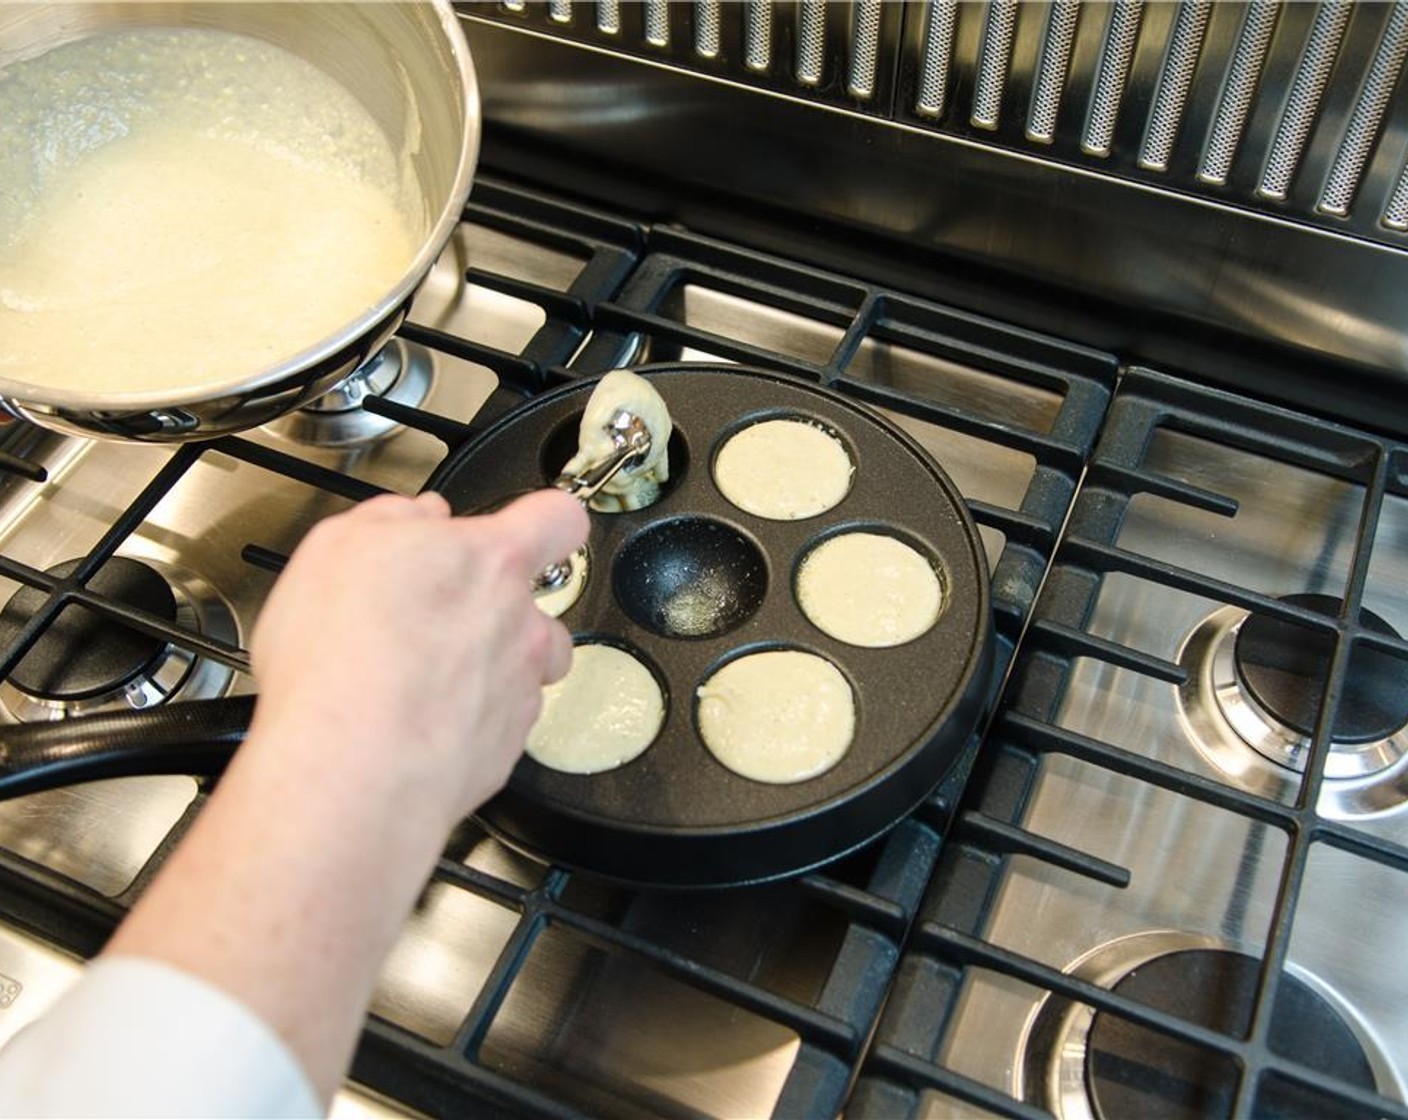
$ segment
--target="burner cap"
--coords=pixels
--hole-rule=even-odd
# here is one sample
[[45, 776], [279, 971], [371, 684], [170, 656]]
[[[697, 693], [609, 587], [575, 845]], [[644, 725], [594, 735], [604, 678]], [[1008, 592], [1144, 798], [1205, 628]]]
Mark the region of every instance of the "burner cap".
[[[1087, 1045], [1086, 1085], [1100, 1120], [1121, 1120], [1134, 1116], [1156, 1120], [1230, 1116], [1238, 1085], [1232, 1060], [1106, 1013], [1095, 1014]], [[1194, 1023], [1240, 1038], [1246, 1034], [1258, 985], [1260, 963], [1253, 957], [1225, 950], [1187, 950], [1166, 954], [1135, 968], [1114, 986], [1115, 992]], [[1373, 1091], [1375, 1079], [1360, 1043], [1331, 1005], [1295, 976], [1282, 976], [1270, 1034], [1270, 1048], [1280, 1056]], [[1330, 1098], [1311, 1097], [1268, 1079], [1256, 1098], [1256, 1115], [1274, 1120], [1302, 1117], [1324, 1120], [1358, 1113]]]
[[[1235, 643], [1236, 666], [1243, 685], [1262, 708], [1297, 733], [1310, 737], [1317, 719], [1334, 650], [1334, 635], [1254, 613], [1241, 624]], [[1390, 737], [1408, 722], [1408, 661], [1385, 652], [1359, 645], [1354, 648], [1333, 731], [1333, 740], [1343, 744], [1371, 743]], [[1343, 601], [1330, 596], [1314, 594], [1284, 595], [1282, 601], [1330, 616], [1338, 615]], [[1368, 609], [1360, 609], [1360, 624], [1371, 631], [1399, 637], [1390, 625]]]
[[[150, 637], [76, 604], [67, 605], [11, 674], [10, 683], [31, 697], [58, 702], [82, 700], [112, 692], [147, 672], [160, 658], [166, 645], [161, 639]], [[174, 623], [177, 613], [177, 601], [165, 578], [144, 562], [119, 556], [111, 558], [88, 583], [89, 590]], [[47, 597], [44, 591], [26, 586], [15, 593], [0, 612], [0, 643], [8, 644], [17, 637], [25, 624], [41, 609]], [[73, 571], [78, 561], [67, 561], [48, 570], [49, 574], [63, 579]]]

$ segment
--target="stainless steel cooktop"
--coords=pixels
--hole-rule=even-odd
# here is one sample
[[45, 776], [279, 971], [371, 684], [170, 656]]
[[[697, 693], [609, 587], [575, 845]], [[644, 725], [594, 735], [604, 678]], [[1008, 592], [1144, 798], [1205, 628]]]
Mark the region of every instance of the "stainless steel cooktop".
[[[1289, 852], [1285, 829], [1066, 755], [1045, 756], [1021, 817], [1022, 828], [1129, 869], [1127, 885], [1100, 884], [1039, 861], [1014, 858], [1001, 876], [984, 940], [1107, 988], [1144, 964], [1178, 952], [1221, 950], [1263, 960]], [[1100, 587], [1086, 632], [1188, 669], [1190, 681], [1182, 686], [1092, 657], [1076, 658], [1054, 725], [1234, 788], [1292, 805], [1302, 784], [1299, 773], [1255, 747], [1261, 741], [1231, 714], [1247, 703], [1227, 665], [1214, 666], [1218, 642], [1249, 613], [1239, 607], [1123, 573], [1109, 573]], [[1145, 455], [1147, 469], [1235, 499], [1240, 509], [1230, 518], [1144, 494], [1133, 499], [1117, 537], [1118, 547], [1265, 594], [1346, 593], [1365, 488], [1180, 432], [1159, 430]], [[1361, 1048], [1378, 1092], [1401, 1102], [1408, 1091], [1408, 967], [1398, 949], [1408, 885], [1402, 870], [1323, 842], [1310, 847], [1286, 952], [1286, 974], [1318, 995]], [[1068, 1117], [1095, 1115], [1086, 1089], [1091, 1010], [1000, 974], [974, 971], [957, 1002], [956, 1020], [939, 1057], [943, 1065]], [[1366, 745], [1345, 743], [1332, 752], [1317, 806], [1321, 815], [1401, 846], [1408, 835], [1408, 766], [1402, 730], [1380, 739], [1364, 773], [1352, 761]], [[1390, 496], [1379, 519], [1362, 603], [1404, 635], [1408, 630], [1408, 501]], [[971, 1103], [933, 1100], [926, 1115], [972, 1115]], [[1408, 704], [1408, 661], [1399, 665], [1399, 698]]]
[[[957, 483], [979, 523], [991, 574], [1006, 695], [964, 794], [967, 763], [916, 815], [864, 852], [794, 882], [722, 892], [646, 893], [537, 865], [466, 823], [456, 835], [385, 969], [342, 1109], [453, 1112], [473, 1101], [530, 1114], [737, 1116], [837, 1113], [868, 1115], [1113, 1114], [1089, 1093], [1089, 1063], [1130, 1061], [1111, 1027], [1129, 1007], [1082, 1004], [1080, 982], [1146, 999], [1129, 975], [1182, 952], [1184, 962], [1233, 962], [1285, 957], [1286, 985], [1359, 1048], [1368, 1090], [1400, 1102], [1408, 1093], [1408, 971], [1395, 936], [1408, 903], [1408, 764], [1401, 730], [1338, 745], [1312, 806], [1296, 806], [1302, 770], [1318, 776], [1321, 752], [1274, 710], [1285, 698], [1239, 685], [1238, 635], [1289, 594], [1352, 597], [1398, 634], [1408, 634], [1408, 500], [1404, 451], [1367, 437], [1251, 406], [1145, 371], [1121, 371], [1113, 357], [671, 227], [644, 226], [487, 179], [374, 379], [380, 402], [355, 395], [197, 453], [60, 438], [12, 425], [3, 448], [44, 469], [47, 479], [0, 478], [0, 557], [42, 570], [92, 552], [137, 503], [143, 511], [116, 549], [159, 570], [189, 607], [179, 622], [213, 641], [169, 696], [249, 691], [240, 650], [274, 578], [261, 558], [287, 554], [313, 522], [380, 488], [414, 493], [453, 445], [529, 392], [625, 364], [696, 358], [758, 363], [823, 381], [880, 409], [919, 440]], [[204, 799], [196, 780], [169, 776], [101, 782], [0, 803], [0, 874], [15, 891], [0, 907], [0, 1041], [48, 1006], [148, 878]], [[32, 718], [51, 709], [0, 689], [0, 716]], [[107, 697], [116, 706], [162, 702], [160, 683]], [[1408, 650], [1384, 639], [1390, 681]], [[1300, 608], [1282, 609], [1281, 624], [1315, 629]], [[0, 603], [22, 585], [0, 578]]]
[[1402, 1114], [1408, 1090], [1408, 974], [1397, 936], [1408, 901], [1408, 645], [1408, 497], [1403, 493], [1402, 449], [1371, 437], [1134, 369], [1123, 378], [1051, 570], [967, 805], [983, 822], [1007, 822], [1032, 844], [995, 853], [979, 832], [944, 853], [854, 1099], [859, 1113], [924, 1116], [1053, 1114], [1058, 1117]]
[[[0, 484], [0, 555], [42, 571], [90, 553], [134, 506], [144, 510], [116, 550], [157, 570], [189, 607], [176, 622], [211, 643], [182, 679], [122, 685], [78, 704], [0, 690], [0, 718], [35, 719], [99, 706], [128, 707], [251, 689], [241, 650], [274, 577], [259, 557], [286, 555], [314, 522], [378, 488], [415, 493], [454, 442], [539, 385], [539, 366], [580, 374], [663, 359], [752, 360], [803, 373], [846, 354], [845, 377], [929, 449], [975, 505], [990, 564], [1002, 574], [1004, 666], [1074, 484], [1071, 469], [1094, 434], [1114, 364], [1105, 356], [1018, 333], [1014, 358], [986, 356], [988, 323], [920, 305], [897, 305], [881, 320], [874, 296], [842, 281], [660, 230], [627, 284], [640, 249], [641, 228], [493, 184], [478, 186], [467, 218], [419, 295], [406, 327], [372, 374], [372, 393], [392, 407], [368, 407], [361, 388], [239, 439], [210, 445], [188, 462], [174, 449], [81, 441], [11, 426], [5, 448], [46, 472], [43, 482], [11, 475]], [[373, 1002], [372, 1036], [353, 1073], [405, 1109], [437, 1110], [433, 1080], [406, 1058], [471, 1052], [473, 1084], [491, 1099], [503, 1083], [531, 1086], [530, 1098], [615, 1114], [758, 1115], [843, 1097], [937, 844], [937, 828], [916, 819], [861, 854], [797, 883], [697, 895], [642, 893], [543, 868], [465, 824], [392, 955]], [[161, 776], [97, 782], [0, 803], [0, 857], [42, 901], [0, 914], [0, 971], [13, 986], [0, 1015], [0, 1039], [43, 1011], [198, 811], [204, 794], [195, 779]], [[44, 890], [75, 896], [98, 917], [78, 932], [45, 930]], [[650, 296], [651, 271], [691, 253], [709, 262]], [[776, 284], [822, 285], [823, 305], [776, 295]], [[584, 324], [579, 293], [595, 285], [613, 302]], [[1013, 529], [1037, 538], [1003, 558]], [[730, 268], [757, 286], [751, 293], [715, 259], [727, 251]], [[0, 603], [21, 590], [20, 581], [0, 579]], [[955, 336], [927, 334], [935, 317]]]

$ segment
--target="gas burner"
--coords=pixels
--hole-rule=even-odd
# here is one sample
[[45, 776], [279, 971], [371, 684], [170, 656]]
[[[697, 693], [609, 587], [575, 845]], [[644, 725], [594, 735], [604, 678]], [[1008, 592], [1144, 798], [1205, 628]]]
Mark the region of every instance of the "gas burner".
[[361, 406], [368, 397], [377, 397], [409, 407], [421, 406], [429, 394], [433, 377], [433, 367], [429, 354], [421, 347], [396, 338], [331, 391], [305, 407], [286, 414], [265, 425], [262, 429], [290, 442], [321, 447], [342, 447], [367, 443], [386, 437], [401, 429], [402, 424], [366, 410]]
[[[1194, 746], [1207, 761], [1248, 791], [1272, 798], [1293, 797], [1305, 767], [1333, 651], [1333, 636], [1229, 606], [1215, 611], [1193, 630], [1180, 652], [1179, 663], [1188, 671], [1188, 680], [1178, 691], [1181, 712]], [[1408, 666], [1402, 659], [1360, 645], [1355, 647], [1333, 731], [1319, 811], [1330, 818], [1349, 819], [1390, 811], [1408, 801]], [[1325, 595], [1287, 595], [1283, 601], [1329, 615], [1337, 614], [1341, 601]], [[1376, 632], [1398, 637], [1386, 621], [1364, 608], [1360, 624]]]
[[[1307, 750], [1319, 711], [1335, 645], [1333, 635], [1262, 615], [1252, 615], [1239, 625], [1233, 647], [1238, 678], [1250, 703], [1257, 706], [1266, 719], [1298, 735]], [[1348, 676], [1331, 737], [1338, 748], [1384, 742], [1408, 725], [1408, 663], [1380, 651], [1360, 646], [1352, 654]], [[1285, 596], [1281, 601], [1332, 617], [1341, 610], [1341, 601], [1326, 595], [1301, 594]], [[1382, 768], [1377, 760], [1338, 750], [1340, 766], [1334, 776], [1351, 776]], [[1267, 742], [1272, 760], [1302, 772], [1304, 768], [1305, 750]], [[1398, 638], [1392, 627], [1373, 612], [1361, 608], [1360, 624], [1374, 632]], [[1344, 766], [1347, 757], [1359, 765]]]
[[[102, 710], [147, 708], [174, 699], [199, 699], [223, 695], [233, 676], [233, 670], [156, 636], [147, 635], [76, 604], [67, 605], [0, 687], [0, 718], [21, 722], [51, 720]], [[149, 612], [171, 625], [236, 645], [239, 633], [230, 607], [202, 580], [163, 563], [126, 556], [113, 556], [88, 583], [89, 589], [117, 602]], [[11, 643], [46, 600], [45, 592], [26, 586], [14, 593], [0, 612], [0, 645]], [[47, 573], [58, 578], [69, 576], [79, 561], [56, 564]]]
[[[1134, 1115], [1159, 1120], [1230, 1116], [1237, 1087], [1236, 1066], [1218, 1054], [1052, 994], [1033, 1011], [1024, 1031], [1021, 1055], [1014, 1073], [1017, 1096], [1052, 1111], [1061, 1120], [1113, 1120]], [[1187, 1021], [1235, 1037], [1245, 1037], [1258, 987], [1261, 962], [1255, 957], [1209, 937], [1174, 931], [1152, 931], [1107, 942], [1066, 969], [1077, 977]], [[1394, 1082], [1387, 1063], [1346, 1006], [1312, 976], [1289, 964], [1279, 986], [1268, 1044], [1277, 1055], [1365, 1089], [1382, 1092]], [[1258, 1116], [1328, 1118], [1358, 1114], [1328, 1099], [1279, 1086], [1274, 1078], [1265, 1081], [1256, 1101]]]

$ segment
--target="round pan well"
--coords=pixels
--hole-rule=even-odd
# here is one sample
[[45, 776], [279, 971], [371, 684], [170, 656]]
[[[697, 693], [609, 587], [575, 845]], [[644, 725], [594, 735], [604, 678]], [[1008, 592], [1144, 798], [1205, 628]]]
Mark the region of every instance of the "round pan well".
[[844, 443], [815, 422], [781, 416], [746, 425], [723, 441], [713, 461], [714, 482], [726, 499], [745, 512], [776, 520], [797, 520], [822, 515], [842, 502], [850, 486], [855, 469]]

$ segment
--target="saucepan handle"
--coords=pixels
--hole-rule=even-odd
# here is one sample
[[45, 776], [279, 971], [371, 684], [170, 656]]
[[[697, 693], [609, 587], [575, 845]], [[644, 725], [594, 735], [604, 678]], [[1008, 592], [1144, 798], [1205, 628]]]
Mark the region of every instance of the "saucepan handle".
[[0, 728], [0, 800], [87, 781], [139, 775], [170, 774], [213, 776], [222, 772], [246, 734], [254, 710], [254, 696], [244, 696], [176, 703], [147, 710], [92, 714], [52, 722], [20, 724]]

